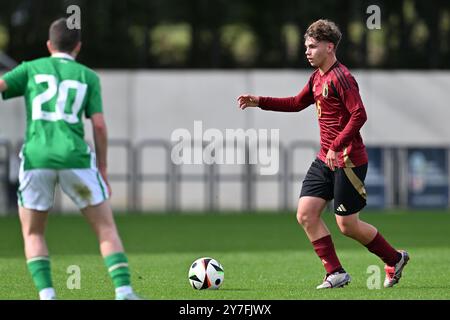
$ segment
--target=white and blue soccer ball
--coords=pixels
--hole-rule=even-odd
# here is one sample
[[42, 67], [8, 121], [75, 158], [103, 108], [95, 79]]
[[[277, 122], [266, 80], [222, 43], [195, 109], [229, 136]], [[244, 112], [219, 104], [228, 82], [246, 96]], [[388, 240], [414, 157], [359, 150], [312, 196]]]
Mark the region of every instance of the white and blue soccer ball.
[[222, 284], [224, 280], [224, 270], [221, 264], [216, 260], [210, 257], [203, 257], [194, 261], [191, 266], [189, 270], [189, 281], [191, 285], [194, 289], [200, 290], [207, 289], [218, 289]]

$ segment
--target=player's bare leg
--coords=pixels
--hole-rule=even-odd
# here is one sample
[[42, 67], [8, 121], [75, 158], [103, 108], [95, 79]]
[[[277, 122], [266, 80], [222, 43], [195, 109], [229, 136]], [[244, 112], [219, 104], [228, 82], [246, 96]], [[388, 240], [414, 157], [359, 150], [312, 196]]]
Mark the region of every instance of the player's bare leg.
[[124, 251], [122, 243], [118, 233], [116, 225], [113, 217], [113, 213], [109, 203], [109, 201], [105, 201], [96, 206], [89, 206], [81, 210], [96, 234], [98, 239], [101, 253], [103, 257], [105, 257], [115, 253]]
[[362, 244], [367, 247], [369, 251], [377, 255], [386, 263], [385, 267], [386, 275], [384, 283], [384, 287], [391, 287], [398, 283], [402, 275], [403, 268], [404, 268], [409, 260], [409, 256], [407, 252], [402, 250], [395, 250], [380, 234], [375, 227], [359, 219], [359, 213], [345, 216], [336, 215], [336, 220], [341, 232], [345, 235], [358, 241]]
[[45, 233], [48, 217], [48, 212], [29, 209], [19, 206], [19, 215], [24, 243], [24, 249], [28, 268], [31, 274], [33, 281], [39, 292], [40, 300], [46, 300], [55, 299], [56, 297], [52, 282], [51, 275], [50, 262], [48, 248], [45, 239]]
[[318, 197], [314, 197], [304, 196], [299, 199], [297, 214], [297, 220], [304, 229], [316, 252], [325, 267], [327, 273], [322, 284], [317, 287], [318, 289], [342, 287], [350, 282], [351, 278], [343, 269], [336, 254], [329, 230], [321, 218], [321, 215], [327, 204], [327, 201]]
[[377, 229], [373, 226], [359, 219], [359, 213], [343, 216], [336, 215], [336, 220], [339, 228], [342, 233], [348, 237], [352, 238], [364, 245], [369, 244], [375, 237], [377, 233]]
[[141, 298], [135, 295], [131, 286], [130, 275], [128, 264], [128, 260], [124, 252], [122, 242], [118, 233], [109, 201], [107, 200], [96, 206], [89, 206], [81, 210], [96, 234], [98, 239], [101, 253], [105, 261], [106, 266], [115, 286], [116, 300], [140, 300]]
[[300, 198], [298, 203], [297, 214], [297, 221], [303, 228], [310, 241], [312, 242], [331, 234], [322, 219], [321, 215], [327, 204], [327, 201], [321, 198], [305, 196]]
[[23, 207], [19, 207], [19, 214], [24, 242], [25, 255], [28, 260], [37, 256], [48, 256], [48, 250], [47, 245], [45, 239], [45, 231], [47, 223], [48, 217], [48, 212], [29, 209]]

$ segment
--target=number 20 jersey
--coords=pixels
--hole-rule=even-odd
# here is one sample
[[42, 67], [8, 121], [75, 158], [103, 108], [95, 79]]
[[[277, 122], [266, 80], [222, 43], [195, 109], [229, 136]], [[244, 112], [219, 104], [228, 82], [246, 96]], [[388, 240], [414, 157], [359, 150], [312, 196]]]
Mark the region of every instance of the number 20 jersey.
[[88, 168], [94, 165], [90, 149], [84, 139], [84, 125], [82, 120], [83, 116], [90, 118], [92, 114], [102, 112], [102, 104], [100, 82], [96, 73], [85, 66], [73, 60], [69, 55], [65, 57], [55, 56], [38, 59], [23, 63], [4, 75], [3, 79], [7, 85], [7, 90], [3, 92], [3, 99], [24, 96], [26, 108], [26, 131], [24, 145], [22, 151], [24, 170], [38, 169], [63, 169]]

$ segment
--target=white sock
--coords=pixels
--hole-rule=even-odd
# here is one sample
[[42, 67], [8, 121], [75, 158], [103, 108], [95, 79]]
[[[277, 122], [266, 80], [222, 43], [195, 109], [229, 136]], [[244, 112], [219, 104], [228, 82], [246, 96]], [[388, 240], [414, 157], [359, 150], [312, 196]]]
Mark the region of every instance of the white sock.
[[116, 296], [119, 295], [127, 295], [133, 293], [133, 290], [131, 286], [122, 286], [117, 288], [116, 287], [115, 292]]
[[53, 288], [49, 287], [51, 288], [46, 288], [41, 290], [39, 293], [40, 300], [52, 300], [56, 299], [56, 294], [54, 288]]

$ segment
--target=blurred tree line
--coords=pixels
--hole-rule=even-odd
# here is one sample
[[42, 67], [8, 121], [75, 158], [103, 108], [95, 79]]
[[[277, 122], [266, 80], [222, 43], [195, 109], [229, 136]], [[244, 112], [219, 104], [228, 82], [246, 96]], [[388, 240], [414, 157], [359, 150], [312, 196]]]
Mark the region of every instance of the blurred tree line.
[[[303, 34], [310, 23], [321, 17], [336, 21], [344, 35], [338, 53], [338, 58], [349, 67], [357, 68], [410, 69], [450, 69], [450, 0], [319, 0], [314, 2], [307, 0], [72, 0], [1, 0], [0, 21], [0, 50], [17, 61], [33, 59], [47, 54], [45, 43], [47, 39], [49, 24], [58, 17], [67, 16], [66, 8], [73, 3], [81, 8], [81, 15], [83, 48], [79, 60], [94, 68], [307, 68], [308, 64], [304, 57]], [[365, 12], [369, 5], [377, 5], [381, 10], [381, 29], [368, 30], [366, 23], [371, 14]]]

